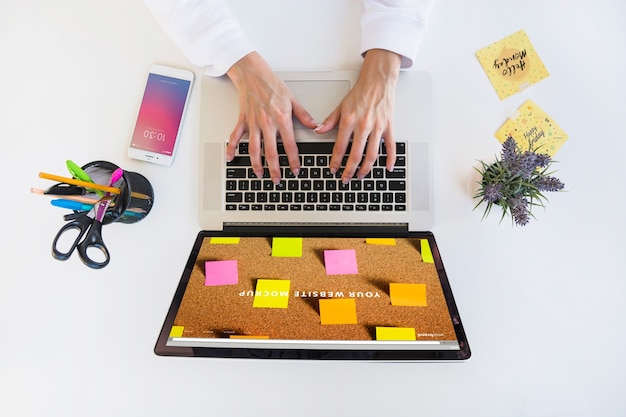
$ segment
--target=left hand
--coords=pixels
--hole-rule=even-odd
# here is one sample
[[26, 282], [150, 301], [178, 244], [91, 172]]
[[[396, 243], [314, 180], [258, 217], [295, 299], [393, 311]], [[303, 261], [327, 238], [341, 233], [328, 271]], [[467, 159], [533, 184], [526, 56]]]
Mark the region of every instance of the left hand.
[[338, 132], [329, 166], [332, 172], [338, 172], [352, 136], [352, 147], [342, 175], [342, 182], [347, 183], [356, 174], [357, 178], [362, 179], [368, 174], [378, 157], [381, 137], [384, 141], [387, 153], [386, 169], [392, 172], [396, 158], [392, 119], [395, 99], [395, 91], [400, 69], [401, 57], [393, 52], [379, 49], [367, 50], [357, 82], [335, 110], [314, 130], [320, 134], [328, 132], [338, 125]]

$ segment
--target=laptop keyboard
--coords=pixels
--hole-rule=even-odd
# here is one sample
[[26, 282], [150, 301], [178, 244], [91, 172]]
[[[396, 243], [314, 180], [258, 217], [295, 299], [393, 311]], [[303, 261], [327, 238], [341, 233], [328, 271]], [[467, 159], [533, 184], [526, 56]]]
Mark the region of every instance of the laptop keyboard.
[[[406, 143], [396, 142], [396, 161], [393, 173], [386, 170], [386, 156], [384, 143], [380, 145], [379, 156], [370, 173], [363, 180], [353, 179], [345, 185], [341, 180], [342, 169], [332, 175], [328, 166], [334, 142], [302, 142], [298, 144], [301, 161], [301, 168], [298, 176], [294, 176], [289, 167], [288, 160], [282, 145], [278, 147], [282, 179], [279, 184], [274, 184], [271, 180], [266, 166], [263, 178], [257, 178], [251, 167], [247, 142], [241, 142], [237, 153], [233, 160], [226, 165], [226, 182], [225, 209], [229, 211], [322, 211], [394, 211], [401, 212], [407, 210], [407, 188]], [[346, 154], [343, 161], [342, 168], [348, 159]]]

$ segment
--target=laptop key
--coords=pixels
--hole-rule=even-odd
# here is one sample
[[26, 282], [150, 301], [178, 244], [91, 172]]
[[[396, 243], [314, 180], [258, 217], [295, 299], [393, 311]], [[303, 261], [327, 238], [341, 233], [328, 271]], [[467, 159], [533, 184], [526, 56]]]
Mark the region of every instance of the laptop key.
[[389, 181], [388, 187], [389, 185], [389, 190], [396, 191], [402, 191], [406, 190], [406, 182], [404, 181]]
[[229, 203], [241, 203], [243, 200], [243, 194], [241, 193], [236, 193], [228, 192], [230, 193], [226, 193], [226, 202]]

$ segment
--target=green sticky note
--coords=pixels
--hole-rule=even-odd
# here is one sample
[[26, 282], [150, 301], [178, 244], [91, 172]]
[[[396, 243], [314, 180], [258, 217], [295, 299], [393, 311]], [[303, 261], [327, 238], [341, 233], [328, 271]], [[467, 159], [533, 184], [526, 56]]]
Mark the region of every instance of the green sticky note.
[[272, 244], [272, 257], [302, 257], [302, 248], [303, 238], [286, 238], [274, 237]]
[[290, 280], [258, 279], [256, 286], [255, 295], [253, 303], [253, 307], [258, 308], [287, 308], [288, 306], [290, 285]]
[[391, 340], [395, 341], [406, 340], [416, 340], [416, 333], [414, 328], [388, 327], [376, 327], [376, 340]]
[[430, 263], [434, 263], [434, 261], [432, 253], [427, 239], [421, 239], [421, 254], [423, 262]]

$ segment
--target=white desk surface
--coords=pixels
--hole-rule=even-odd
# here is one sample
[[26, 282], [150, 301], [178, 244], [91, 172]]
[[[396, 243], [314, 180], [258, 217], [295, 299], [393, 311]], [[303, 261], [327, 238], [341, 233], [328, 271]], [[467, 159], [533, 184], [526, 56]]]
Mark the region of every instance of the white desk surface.
[[[127, 159], [126, 153], [148, 66], [154, 62], [192, 68], [138, 0], [3, 0], [0, 4], [0, 109], [3, 177], [0, 298], [0, 414], [14, 416], [163, 416], [167, 415], [380, 416], [618, 416], [626, 414], [623, 376], [626, 371], [624, 318], [626, 307], [624, 142], [626, 3], [616, 0], [438, 1], [433, 9], [429, 30], [414, 68], [430, 71], [433, 77], [436, 195], [435, 232], [474, 356], [465, 363], [380, 364], [162, 358], [153, 354], [153, 347], [197, 231], [199, 88], [194, 90], [184, 135], [174, 166], [165, 168]], [[29, 194], [30, 187], [46, 188], [51, 182], [37, 178], [40, 171], [63, 173], [66, 158], [81, 162], [108, 160], [149, 177], [156, 190], [155, 209], [140, 224], [107, 226], [104, 237], [112, 253], [112, 263], [102, 271], [89, 270], [75, 257], [67, 262], [54, 261], [49, 253], [52, 238], [62, 224], [61, 211], [50, 206], [46, 198]], [[495, 215], [482, 221], [471, 197], [477, 159], [491, 159], [501, 148], [493, 134], [509, 114], [530, 97], [555, 119], [571, 137], [557, 154], [559, 175], [569, 192], [550, 195], [549, 207], [523, 229]], [[253, 1], [231, 2], [245, 30], [275, 69], [320, 69], [357, 67], [359, 2], [326, 0], [321, 2]], [[498, 98], [474, 55], [475, 51], [520, 29], [526, 30], [551, 76], [505, 101]]]

